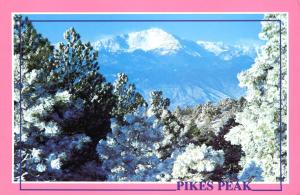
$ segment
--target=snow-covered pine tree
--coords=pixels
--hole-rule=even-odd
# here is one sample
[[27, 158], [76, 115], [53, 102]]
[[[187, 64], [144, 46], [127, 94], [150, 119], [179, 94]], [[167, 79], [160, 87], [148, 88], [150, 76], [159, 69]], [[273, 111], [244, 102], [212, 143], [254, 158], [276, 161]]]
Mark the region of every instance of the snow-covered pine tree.
[[180, 135], [182, 127], [171, 112], [167, 109], [169, 105], [169, 100], [164, 98], [159, 90], [151, 93], [150, 107], [148, 107], [146, 103], [134, 111], [125, 115], [122, 123], [115, 119], [112, 120], [112, 133], [107, 136], [106, 140], [101, 140], [98, 145], [97, 150], [100, 158], [103, 162], [102, 167], [106, 174], [109, 181], [170, 181], [172, 178], [172, 172], [174, 160], [179, 153], [181, 148], [185, 148], [185, 145], [180, 145], [183, 136]]
[[[60, 43], [54, 54], [54, 58], [55, 60], [53, 64], [55, 67], [51, 73], [51, 79], [52, 89], [55, 90], [60, 89], [68, 91], [71, 95], [72, 102], [81, 102], [83, 106], [80, 115], [76, 114], [77, 117], [64, 117], [62, 125], [63, 131], [71, 134], [78, 133], [84, 133], [88, 136], [90, 136], [95, 146], [100, 139], [105, 137], [110, 128], [110, 121], [112, 109], [115, 105], [115, 100], [113, 97], [113, 86], [105, 81], [105, 79], [99, 71], [98, 58], [97, 60], [98, 52], [94, 50], [90, 43], [82, 43], [80, 36], [72, 27], [64, 33], [65, 43]], [[65, 115], [73, 115], [72, 110], [71, 110]]]
[[[47, 76], [51, 69], [51, 59], [53, 48], [48, 40], [40, 35], [32, 25], [28, 18], [23, 19], [21, 15], [14, 15], [14, 32], [13, 36], [14, 40], [14, 54], [13, 58], [14, 62], [14, 98], [15, 122], [19, 125], [20, 109], [20, 95], [22, 95], [22, 109], [27, 109], [25, 108], [30, 107], [35, 104], [36, 99], [43, 95], [45, 91], [45, 85]], [[35, 80], [38, 82], [33, 82]]]
[[[38, 33], [28, 19], [18, 15], [14, 15], [14, 28], [13, 32], [14, 44], [14, 102], [14, 149], [15, 156], [14, 157], [14, 168], [15, 179], [31, 179], [30, 172], [31, 168], [26, 165], [28, 159], [29, 159], [34, 147], [43, 141], [43, 132], [36, 130], [33, 123], [23, 118], [26, 116], [26, 111], [35, 105], [37, 100], [46, 95], [45, 88], [46, 79], [51, 69], [51, 59], [53, 48], [48, 40]], [[20, 125], [22, 125], [22, 130], [20, 129]]]
[[146, 102], [140, 93], [136, 92], [136, 90], [135, 85], [128, 82], [128, 76], [124, 73], [118, 73], [117, 78], [114, 83], [113, 86], [113, 93], [116, 99], [116, 106], [113, 108], [112, 113], [113, 117], [120, 123], [122, 124], [123, 122], [123, 118], [126, 114], [133, 113], [138, 107], [142, 106], [147, 103]]
[[207, 147], [204, 143], [201, 147], [193, 144], [189, 144], [182, 153], [178, 155], [175, 161], [173, 166], [172, 175], [174, 179], [188, 180], [199, 181], [206, 181], [211, 180], [214, 174], [214, 171], [220, 167], [222, 167], [224, 163], [224, 152], [221, 150], [215, 150], [210, 146]]
[[170, 104], [170, 100], [168, 98], [164, 98], [162, 91], [153, 91], [150, 95], [150, 107], [147, 111], [149, 115], [155, 115], [162, 124], [163, 125], [162, 130], [163, 138], [159, 146], [158, 151], [159, 157], [162, 159], [166, 159], [172, 156], [173, 152], [182, 148], [185, 147], [188, 142], [185, 129], [183, 124], [179, 122], [177, 118], [168, 108]]
[[[246, 156], [242, 159], [241, 164], [244, 168], [244, 172], [240, 174], [242, 179], [246, 180], [248, 179], [261, 180], [269, 182], [280, 181], [280, 139], [282, 148], [281, 154], [282, 172], [282, 179], [286, 179], [287, 171], [287, 87], [287, 18], [286, 14], [266, 14], [265, 19], [274, 21], [262, 21], [262, 31], [260, 35], [261, 39], [266, 41], [265, 45], [261, 47], [259, 52], [252, 67], [238, 75], [241, 87], [246, 87], [247, 93], [245, 97], [248, 103], [243, 111], [237, 114], [236, 121], [241, 124], [230, 130], [226, 137], [233, 144], [240, 144]], [[262, 170], [262, 175], [260, 171], [253, 171], [248, 167], [256, 167], [256, 170]], [[282, 126], [280, 129], [280, 119], [282, 119]], [[280, 97], [282, 102], [280, 107]], [[250, 178], [245, 178], [246, 174]], [[280, 108], [282, 117], [280, 117]]]
[[104, 172], [107, 176], [107, 181], [155, 181], [159, 180], [170, 179], [170, 174], [172, 167], [172, 163], [163, 163], [156, 152], [163, 138], [162, 131], [162, 125], [155, 115], [147, 115], [147, 106], [141, 106], [134, 112], [124, 116], [124, 125], [122, 125], [116, 120], [112, 120], [112, 133], [108, 134], [107, 138], [100, 141], [97, 147], [97, 151], [100, 159], [103, 161], [102, 166]]
[[[103, 163], [102, 168], [107, 176], [107, 181], [176, 181], [179, 179], [207, 179], [211, 180], [230, 179], [235, 180], [239, 169], [235, 167], [239, 161], [240, 157], [240, 146], [231, 146], [229, 142], [224, 140], [224, 134], [230, 129], [232, 120], [234, 110], [239, 109], [239, 101], [224, 100], [217, 107], [209, 104], [201, 108], [200, 117], [197, 108], [190, 118], [201, 117], [206, 120], [201, 114], [210, 113], [210, 122], [218, 135], [214, 135], [215, 140], [205, 141], [194, 140], [195, 144], [186, 133], [191, 129], [184, 126], [177, 117], [182, 116], [179, 112], [176, 117], [172, 112], [168, 110], [169, 100], [164, 98], [161, 91], [155, 91], [150, 94], [150, 99], [149, 108], [145, 105], [140, 107], [134, 111], [125, 115], [122, 123], [115, 119], [112, 120], [112, 133], [108, 134], [107, 138], [100, 141], [97, 147], [98, 154]], [[231, 152], [238, 152], [232, 156]], [[215, 110], [219, 110], [216, 115]]]
[[[162, 92], [153, 92], [149, 109], [144, 99], [136, 93], [132, 85], [127, 86], [127, 76], [124, 74], [119, 74], [117, 80], [114, 85], [115, 87], [115, 94], [118, 99], [117, 107], [115, 111], [115, 116], [120, 118], [112, 118], [112, 133], [108, 135], [106, 139], [101, 140], [98, 145], [97, 150], [99, 157], [103, 162], [102, 167], [109, 181], [168, 181], [171, 179], [171, 175], [174, 159], [171, 154], [174, 151], [169, 151], [167, 156], [165, 158], [161, 158], [161, 151], [165, 138], [164, 130], [165, 124], [161, 121], [167, 117], [162, 116], [163, 112], [169, 106], [169, 100], [162, 97]], [[168, 147], [172, 144], [168, 142]]]
[[[232, 127], [238, 125], [235, 121], [235, 113], [240, 111], [244, 108], [245, 99], [241, 98], [240, 100], [225, 99], [216, 104], [209, 103], [201, 104], [195, 107], [188, 107], [183, 109], [177, 108], [174, 113], [177, 118], [184, 126], [189, 143], [193, 143], [195, 146], [199, 147], [204, 145], [208, 147], [212, 147], [212, 149], [217, 151], [222, 150], [224, 154], [224, 163], [220, 166], [216, 167], [216, 170], [205, 176], [213, 181], [228, 180], [232, 181], [236, 180], [241, 167], [239, 164], [240, 159], [243, 154], [242, 150], [240, 145], [232, 145], [229, 141], [225, 140], [224, 135], [226, 135]], [[187, 155], [191, 150], [186, 150]], [[203, 174], [200, 175], [204, 176]]]
[[[49, 42], [38, 33], [28, 19], [23, 20], [21, 16], [16, 16], [14, 30], [14, 46], [15, 72], [14, 76], [15, 84], [15, 119], [19, 118], [20, 108], [22, 104], [22, 125], [21, 134], [17, 130], [15, 136], [15, 178], [19, 179], [21, 173], [21, 179], [29, 181], [101, 180], [102, 176], [96, 152], [96, 142], [110, 130], [110, 115], [114, 102], [111, 85], [107, 83], [97, 69], [97, 55], [89, 44], [83, 44], [74, 29], [67, 31], [65, 35], [67, 44], [61, 44], [59, 49], [54, 54]], [[15, 129], [19, 128], [20, 120], [15, 120]], [[20, 92], [23, 101], [20, 101]], [[22, 164], [22, 171], [19, 165]]]

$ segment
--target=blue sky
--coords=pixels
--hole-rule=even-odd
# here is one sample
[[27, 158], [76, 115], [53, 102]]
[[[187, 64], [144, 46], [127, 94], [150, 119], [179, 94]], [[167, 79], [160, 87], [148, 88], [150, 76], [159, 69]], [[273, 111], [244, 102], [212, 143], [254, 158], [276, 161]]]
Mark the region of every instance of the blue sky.
[[[83, 40], [93, 42], [104, 37], [114, 35], [147, 29], [153, 27], [160, 28], [168, 32], [181, 38], [195, 41], [199, 40], [210, 41], [221, 41], [227, 44], [246, 43], [263, 43], [258, 38], [258, 34], [261, 30], [261, 26], [260, 22], [58, 22], [34, 22], [34, 25], [40, 33], [41, 33], [46, 37], [54, 44], [63, 40], [63, 34], [68, 28], [73, 27], [79, 32]], [[27, 16], [33, 20], [98, 20], [179, 20], [187, 20], [191, 19], [206, 20], [228, 20], [232, 19], [241, 20], [263, 19], [263, 14], [137, 14], [96, 14], [92, 15], [72, 14], [33, 14]]]

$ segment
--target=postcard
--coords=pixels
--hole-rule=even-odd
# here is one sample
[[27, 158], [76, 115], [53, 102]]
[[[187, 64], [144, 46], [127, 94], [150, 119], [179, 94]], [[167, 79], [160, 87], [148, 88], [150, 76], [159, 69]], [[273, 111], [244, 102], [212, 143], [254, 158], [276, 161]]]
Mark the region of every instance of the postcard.
[[226, 194], [230, 193], [299, 194], [298, 166], [300, 162], [299, 151], [299, 112], [298, 65], [300, 5], [299, 1], [259, 1], [261, 5], [248, 1], [218, 1], [218, 7], [212, 2], [178, 1], [170, 2], [130, 1], [118, 2], [90, 1], [92, 2], [76, 1], [71, 5], [66, 1], [24, 2], [14, 0], [1, 7], [1, 54], [1, 130], [2, 143], [1, 162], [1, 184], [0, 191], [4, 194], [63, 194], [67, 193], [84, 194], [132, 194], [141, 193], [154, 194], [193, 193]]

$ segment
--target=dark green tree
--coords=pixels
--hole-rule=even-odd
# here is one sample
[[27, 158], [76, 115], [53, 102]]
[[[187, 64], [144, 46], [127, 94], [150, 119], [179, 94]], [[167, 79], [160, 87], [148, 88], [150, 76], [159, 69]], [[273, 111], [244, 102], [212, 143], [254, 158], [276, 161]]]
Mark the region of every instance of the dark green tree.
[[128, 77], [127, 75], [123, 73], [118, 73], [117, 78], [113, 84], [114, 88], [113, 92], [116, 99], [116, 106], [112, 109], [112, 114], [117, 121], [122, 124], [124, 122], [123, 117], [127, 114], [129, 114], [135, 112], [138, 107], [143, 105], [147, 106], [147, 104], [141, 94], [136, 91], [136, 88], [134, 84], [130, 84], [128, 81]]
[[[15, 178], [30, 181], [51, 181], [102, 180], [103, 176], [98, 168], [100, 164], [95, 151], [96, 143], [110, 131], [110, 120], [112, 109], [115, 105], [115, 97], [112, 91], [113, 87], [99, 72], [99, 67], [97, 61], [97, 52], [93, 50], [90, 43], [85, 44], [81, 42], [79, 34], [72, 28], [65, 33], [65, 44], [61, 43], [55, 51], [48, 40], [38, 33], [32, 24], [27, 18], [17, 15], [14, 19], [14, 79], [15, 137]], [[20, 124], [23, 124], [20, 132]]]
[[64, 120], [62, 125], [65, 132], [73, 134], [77, 132], [81, 132], [91, 137], [94, 143], [97, 143], [100, 139], [105, 137], [106, 133], [110, 130], [110, 124], [111, 112], [116, 103], [113, 94], [113, 86], [105, 81], [105, 79], [99, 71], [98, 58], [98, 52], [94, 50], [90, 43], [82, 43], [80, 36], [73, 27], [65, 32], [64, 36], [65, 40], [65, 43], [60, 43], [54, 53], [54, 63], [55, 69], [53, 69], [51, 80], [53, 91], [60, 89], [61, 90], [66, 90], [72, 95], [71, 98], [76, 102], [81, 102], [83, 106], [78, 117], [74, 118], [64, 118], [62, 112], [60, 115]]
[[[20, 180], [20, 176], [24, 179], [29, 178], [30, 173], [27, 169], [26, 164], [32, 152], [32, 148], [39, 144], [43, 144], [43, 132], [37, 130], [30, 121], [24, 120], [24, 116], [23, 112], [25, 112], [35, 105], [37, 99], [47, 95], [45, 88], [45, 83], [47, 83], [47, 76], [50, 72], [51, 66], [53, 48], [48, 40], [36, 31], [31, 22], [27, 19], [19, 15], [14, 15], [14, 22], [13, 34], [14, 42], [14, 100], [14, 132], [15, 146], [14, 148], [15, 178]], [[20, 124], [22, 124], [22, 129], [20, 129]]]

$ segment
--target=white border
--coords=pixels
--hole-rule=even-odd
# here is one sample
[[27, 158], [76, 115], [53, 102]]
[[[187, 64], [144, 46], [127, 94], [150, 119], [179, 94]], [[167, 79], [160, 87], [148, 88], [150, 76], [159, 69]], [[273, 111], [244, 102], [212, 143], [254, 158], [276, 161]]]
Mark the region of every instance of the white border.
[[[287, 77], [287, 145], [288, 143], [287, 150], [287, 181], [283, 182], [282, 181], [282, 185], [289, 184], [289, 179], [290, 179], [289, 175], [290, 171], [289, 164], [289, 150], [290, 146], [289, 141], [289, 136], [290, 132], [289, 125], [289, 13], [287, 12], [11, 12], [11, 24], [12, 30], [11, 28], [12, 41], [11, 51], [12, 61], [12, 100], [13, 102], [14, 90], [14, 68], [13, 57], [14, 49], [13, 38], [14, 40], [13, 33], [13, 16], [17, 14], [45, 15], [47, 14], [52, 15], [60, 15], [58, 14], [70, 15], [74, 14], [79, 15], [103, 15], [107, 14], [116, 15], [154, 15], [158, 14], [165, 15], [169, 15], [173, 14], [180, 15], [187, 15], [222, 14], [232, 15], [241, 14], [245, 15], [262, 14], [286, 14], [287, 16]], [[29, 184], [68, 184], [72, 185], [77, 184], [176, 184], [176, 182], [117, 182], [95, 181], [90, 181], [86, 182], [76, 181], [58, 182], [52, 181], [38, 181], [34, 182], [30, 181], [22, 181], [22, 183]], [[14, 181], [14, 136], [13, 132], [14, 124], [14, 105], [12, 102], [12, 164], [12, 184], [19, 184], [19, 181]], [[264, 185], [280, 184], [280, 182], [250, 182], [253, 184], [266, 184]]]

